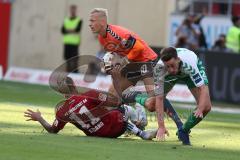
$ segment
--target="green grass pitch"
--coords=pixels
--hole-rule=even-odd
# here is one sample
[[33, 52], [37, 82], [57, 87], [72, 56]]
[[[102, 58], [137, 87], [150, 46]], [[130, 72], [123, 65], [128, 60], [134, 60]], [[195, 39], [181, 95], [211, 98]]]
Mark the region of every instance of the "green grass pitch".
[[[117, 159], [126, 160], [130, 159], [141, 160], [164, 160], [226, 160], [240, 160], [240, 114], [226, 114], [213, 112], [208, 115], [205, 120], [192, 130], [191, 137], [192, 146], [182, 146], [175, 135], [176, 129], [171, 120], [166, 120], [166, 124], [171, 136], [165, 142], [149, 141], [144, 141], [135, 137], [126, 138], [122, 137], [115, 139], [87, 137], [80, 131], [70, 124], [65, 127], [63, 131], [60, 131], [58, 135], [49, 134], [36, 122], [27, 122], [23, 116], [23, 112], [28, 108], [40, 110], [45, 118], [51, 122], [54, 118], [54, 105], [63, 98], [49, 88], [44, 86], [30, 85], [18, 83], [0, 81], [0, 160], [51, 160], [55, 159], [78, 160], [104, 160]], [[151, 118], [147, 128], [154, 128], [158, 125]], [[188, 110], [177, 109], [179, 114], [183, 115], [189, 112]]]

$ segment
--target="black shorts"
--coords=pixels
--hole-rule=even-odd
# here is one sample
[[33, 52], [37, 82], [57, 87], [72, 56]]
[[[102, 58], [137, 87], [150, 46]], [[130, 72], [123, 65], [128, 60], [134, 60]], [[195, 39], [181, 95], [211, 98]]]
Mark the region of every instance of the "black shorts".
[[146, 62], [133, 62], [126, 65], [121, 71], [122, 76], [128, 79], [134, 86], [139, 81], [149, 77], [153, 77], [153, 69], [157, 63], [159, 59], [157, 57], [155, 60]]
[[79, 46], [77, 45], [73, 45], [65, 44], [64, 47], [64, 59], [67, 60], [78, 55], [78, 50]]

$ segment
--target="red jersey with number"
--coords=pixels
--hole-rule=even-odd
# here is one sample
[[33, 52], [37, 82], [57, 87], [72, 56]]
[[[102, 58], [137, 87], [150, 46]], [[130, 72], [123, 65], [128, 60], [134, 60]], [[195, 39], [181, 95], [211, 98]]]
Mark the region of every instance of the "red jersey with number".
[[[98, 38], [100, 43], [103, 47], [105, 51], [114, 52], [115, 52], [123, 56], [127, 56], [128, 59], [134, 62], [145, 62], [154, 60], [157, 58], [157, 54], [147, 45], [147, 43], [142, 40], [138, 35], [133, 32], [128, 30], [125, 28], [119, 26], [113, 25], [108, 25], [107, 29], [106, 30], [106, 36], [104, 37], [98, 34]], [[130, 36], [134, 38], [136, 40], [134, 44], [131, 48], [127, 48], [122, 45], [122, 44], [124, 40], [128, 40]]]
[[59, 130], [63, 129], [66, 123], [71, 123], [83, 131], [86, 135], [91, 136], [105, 137], [114, 138], [119, 136], [125, 132], [125, 123], [123, 119], [123, 113], [116, 109], [114, 110], [108, 110], [102, 106], [102, 102], [106, 101], [107, 95], [103, 93], [91, 90], [83, 94], [74, 96], [73, 96], [66, 100], [63, 105], [59, 105], [56, 111], [56, 118], [53, 124], [54, 129], [58, 131]]

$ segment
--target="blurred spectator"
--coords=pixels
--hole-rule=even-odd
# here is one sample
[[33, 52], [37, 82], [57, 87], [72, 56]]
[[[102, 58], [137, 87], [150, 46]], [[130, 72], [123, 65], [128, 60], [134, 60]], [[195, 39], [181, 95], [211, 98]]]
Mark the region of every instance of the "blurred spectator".
[[204, 14], [200, 14], [202, 15], [195, 16], [194, 20], [194, 24], [198, 26], [200, 32], [199, 37], [199, 41], [198, 39], [199, 45], [199, 47], [202, 49], [207, 49], [207, 45], [206, 40], [203, 29], [200, 23], [203, 18], [204, 18]]
[[63, 35], [64, 51], [64, 58], [67, 62], [67, 69], [66, 67], [67, 72], [73, 72], [77, 73], [78, 71], [78, 58], [76, 58], [73, 60], [69, 61], [69, 59], [73, 57], [78, 56], [78, 51], [80, 43], [80, 33], [82, 24], [82, 20], [77, 16], [77, 6], [75, 5], [71, 5], [70, 8], [70, 17], [65, 18], [61, 31]]
[[214, 46], [212, 48], [213, 51], [228, 52], [232, 52], [232, 50], [230, 50], [230, 49], [226, 47], [226, 38], [225, 34], [221, 34], [217, 40], [215, 42]]
[[231, 49], [232, 50], [237, 53], [240, 53], [240, 17], [238, 16], [233, 16], [232, 19], [233, 25], [228, 31], [226, 40], [227, 42], [226, 44], [227, 48]]
[[177, 39], [181, 42], [182, 40], [186, 39], [186, 40], [185, 44], [187, 45], [186, 48], [193, 50], [198, 49], [199, 45], [199, 39], [200, 33], [199, 26], [198, 26], [192, 22], [194, 22], [194, 15], [188, 15], [186, 19], [184, 19], [183, 23], [179, 26], [176, 32]]
[[181, 37], [178, 37], [177, 42], [175, 46], [177, 48], [187, 48], [189, 46], [187, 42], [187, 37], [183, 36], [179, 36]]

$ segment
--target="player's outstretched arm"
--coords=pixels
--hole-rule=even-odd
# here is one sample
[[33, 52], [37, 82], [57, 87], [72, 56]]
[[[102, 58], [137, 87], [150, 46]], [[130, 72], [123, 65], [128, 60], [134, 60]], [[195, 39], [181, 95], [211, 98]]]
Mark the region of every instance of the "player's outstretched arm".
[[165, 98], [161, 95], [157, 95], [156, 98], [156, 103], [155, 107], [157, 115], [158, 127], [159, 127], [157, 133], [157, 137], [156, 135], [157, 140], [164, 141], [165, 139], [165, 135], [166, 133], [169, 137], [169, 134], [166, 128], [165, 127], [164, 119], [164, 115], [163, 100]]
[[120, 85], [119, 86], [119, 82], [121, 79], [121, 75], [120, 70], [121, 66], [120, 65], [116, 65], [110, 72], [111, 76], [112, 74], [112, 79], [113, 85], [120, 99], [122, 96], [122, 89]]
[[37, 109], [37, 111], [35, 112], [30, 109], [26, 109], [28, 110], [24, 112], [24, 117], [25, 117], [29, 118], [25, 121], [37, 121], [50, 133], [57, 133], [58, 131], [53, 129], [52, 125], [51, 125], [41, 116], [41, 112]]

